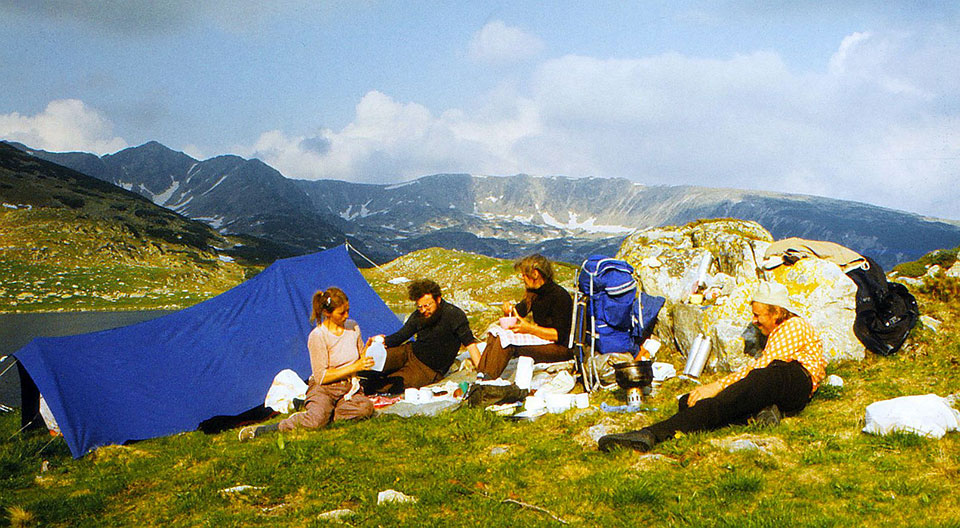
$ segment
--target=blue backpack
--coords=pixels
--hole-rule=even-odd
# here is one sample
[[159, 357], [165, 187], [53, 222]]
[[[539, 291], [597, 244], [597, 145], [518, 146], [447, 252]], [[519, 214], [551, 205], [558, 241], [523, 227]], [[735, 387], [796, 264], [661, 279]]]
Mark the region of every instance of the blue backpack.
[[592, 255], [583, 263], [577, 277], [578, 292], [586, 298], [586, 307], [583, 314], [577, 317], [590, 317], [580, 321], [580, 327], [596, 335], [595, 351], [601, 353], [625, 352], [635, 354], [639, 351], [642, 337], [654, 322], [665, 301], [663, 297], [650, 296], [638, 290], [633, 267], [626, 262], [599, 255]]

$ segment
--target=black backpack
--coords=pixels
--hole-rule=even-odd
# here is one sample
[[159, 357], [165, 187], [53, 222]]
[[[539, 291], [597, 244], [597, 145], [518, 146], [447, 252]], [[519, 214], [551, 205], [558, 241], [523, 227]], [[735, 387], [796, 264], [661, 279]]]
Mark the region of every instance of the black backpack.
[[859, 268], [850, 271], [846, 274], [855, 282], [858, 288], [856, 298], [856, 316], [853, 329], [856, 336], [867, 349], [880, 355], [887, 356], [896, 353], [901, 347], [919, 318], [918, 304], [913, 296], [903, 284], [887, 282], [883, 269], [869, 257], [865, 257], [869, 266], [867, 269]]

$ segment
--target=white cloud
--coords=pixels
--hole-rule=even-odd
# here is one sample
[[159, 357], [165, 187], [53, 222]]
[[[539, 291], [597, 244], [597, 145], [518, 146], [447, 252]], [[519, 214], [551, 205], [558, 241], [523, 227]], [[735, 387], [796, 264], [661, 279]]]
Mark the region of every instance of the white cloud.
[[[529, 78], [524, 93], [500, 87], [475, 107], [451, 109], [438, 115], [418, 102], [398, 102], [382, 92], [371, 91], [358, 103], [354, 120], [339, 131], [323, 130], [312, 137], [288, 135], [279, 130], [266, 133], [246, 152], [257, 155], [289, 176], [373, 182], [392, 182], [440, 172], [625, 177], [646, 184], [685, 184], [817, 194], [960, 219], [960, 191], [955, 190], [960, 160], [960, 75], [941, 68], [960, 52], [960, 38], [930, 38], [918, 40], [905, 35], [861, 33], [845, 38], [822, 72], [794, 72], [776, 53], [767, 51], [709, 60], [672, 53], [632, 59], [604, 59], [572, 55], [544, 61]], [[941, 74], [926, 73], [939, 65]]]
[[[369, 182], [387, 182], [398, 181], [438, 172], [495, 172], [505, 166], [502, 150], [513, 146], [512, 135], [524, 125], [507, 122], [485, 123], [469, 119], [461, 112], [455, 110], [436, 117], [427, 108], [415, 103], [399, 103], [383, 93], [373, 91], [365, 95], [357, 106], [355, 120], [338, 132], [326, 129], [312, 136], [293, 136], [277, 130], [262, 133], [253, 146], [237, 149], [244, 155], [258, 158], [280, 170], [286, 176], [305, 179], [325, 178]], [[503, 134], [497, 132], [502, 127]]]
[[469, 51], [470, 57], [479, 62], [492, 64], [516, 62], [536, 56], [544, 49], [544, 44], [539, 38], [526, 32], [519, 28], [506, 25], [503, 21], [496, 20], [488, 23], [480, 30], [475, 33], [469, 45]]
[[86, 106], [82, 101], [73, 99], [51, 101], [42, 112], [33, 116], [26, 116], [15, 112], [10, 114], [0, 114], [0, 137], [9, 140], [21, 142], [30, 147], [50, 151], [82, 151], [100, 154], [111, 153], [129, 146], [126, 141], [113, 135], [113, 125], [108, 119], [95, 109]]

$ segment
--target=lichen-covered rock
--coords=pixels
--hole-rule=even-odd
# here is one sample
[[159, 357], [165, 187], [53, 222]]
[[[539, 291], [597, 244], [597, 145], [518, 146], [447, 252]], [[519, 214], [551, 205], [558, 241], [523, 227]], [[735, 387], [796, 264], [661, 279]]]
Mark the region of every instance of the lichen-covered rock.
[[958, 259], [945, 273], [947, 277], [956, 278], [960, 278], [960, 259]]
[[756, 267], [766, 248], [773, 240], [772, 235], [756, 222], [736, 220], [708, 220], [681, 226], [670, 226], [647, 229], [633, 234], [625, 239], [616, 257], [630, 263], [635, 269], [641, 286], [647, 294], [664, 296], [669, 303], [680, 303], [685, 300], [697, 278], [697, 270], [705, 254], [709, 254], [712, 261], [709, 270], [711, 278], [719, 272], [732, 277], [738, 282], [748, 280], [756, 281]]
[[860, 360], [864, 358], [865, 349], [853, 332], [856, 304], [855, 297], [857, 289], [855, 283], [834, 263], [819, 259], [808, 258], [802, 259], [792, 266], [781, 266], [771, 271], [772, 279], [785, 285], [801, 316], [811, 323], [818, 332], [823, 342], [825, 356], [829, 362], [844, 360]]
[[[766, 272], [759, 271], [759, 263], [768, 245], [773, 242], [772, 236], [757, 223], [737, 220], [700, 221], [686, 226], [647, 229], [630, 236], [623, 243], [617, 256], [633, 265], [641, 288], [649, 294], [663, 296], [668, 300], [660, 314], [654, 333], [665, 345], [685, 355], [697, 333], [702, 333], [711, 339], [711, 357], [707, 364], [708, 371], [734, 371], [761, 352], [765, 339], [752, 324], [750, 300], [761, 277], [783, 283], [798, 306], [799, 313], [817, 329], [823, 340], [825, 357], [830, 361], [864, 358], [864, 349], [853, 333], [856, 285], [834, 264], [818, 259], [803, 259], [792, 266], [782, 266]], [[711, 260], [706, 283], [723, 290], [715, 302], [704, 306], [688, 304], [689, 296], [697, 279], [697, 269], [706, 253]]]
[[[750, 296], [757, 281], [757, 264], [773, 238], [763, 227], [754, 222], [735, 220], [708, 220], [681, 226], [672, 226], [648, 229], [633, 234], [624, 241], [617, 256], [634, 266], [640, 286], [646, 293], [665, 297], [667, 301], [659, 316], [654, 333], [668, 347], [685, 354], [697, 333], [702, 333], [711, 338], [712, 354], [707, 368], [724, 370], [739, 363], [734, 358], [742, 357], [745, 350], [743, 332], [748, 333], [748, 341], [753, 341], [749, 307], [738, 301], [734, 304], [724, 304], [729, 300]], [[706, 254], [711, 260], [707, 275], [707, 283], [724, 291], [719, 304], [707, 307], [685, 304], [697, 279], [698, 268]], [[748, 285], [743, 292], [737, 293], [742, 285]]]
[[685, 352], [689, 351], [692, 344], [698, 334], [703, 333], [706, 326], [704, 323], [704, 311], [700, 306], [687, 304], [673, 304], [671, 308], [673, 319], [673, 334], [674, 342], [679, 350]]
[[704, 314], [704, 326], [712, 343], [712, 354], [707, 366], [713, 371], [731, 371], [739, 369], [750, 359], [759, 355], [762, 348], [763, 336], [752, 323], [752, 313], [750, 303], [758, 280], [741, 283], [728, 295], [721, 296], [717, 302], [707, 308]]

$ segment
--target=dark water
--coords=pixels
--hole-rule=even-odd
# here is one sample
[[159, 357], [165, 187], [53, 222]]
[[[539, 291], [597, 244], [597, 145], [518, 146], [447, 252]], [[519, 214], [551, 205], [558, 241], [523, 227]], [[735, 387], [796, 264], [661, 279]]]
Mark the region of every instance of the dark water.
[[[133, 324], [155, 318], [172, 312], [161, 310], [149, 311], [89, 312], [28, 313], [22, 314], [0, 314], [0, 357], [14, 353], [36, 337], [50, 337], [72, 335], [109, 329]], [[13, 357], [0, 362], [0, 372], [7, 371], [0, 378], [0, 404], [19, 408], [20, 402], [19, 381], [16, 366], [7, 370], [13, 363]]]

